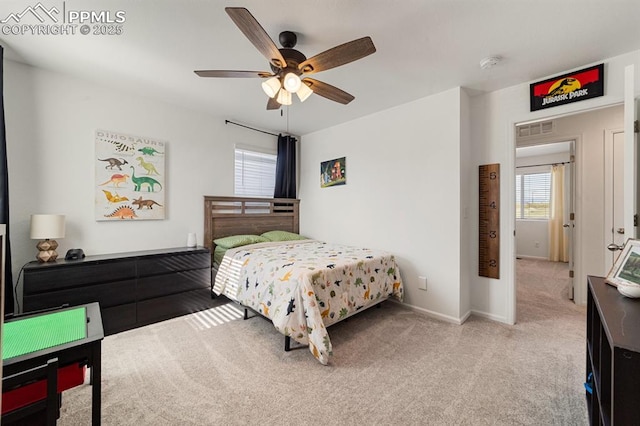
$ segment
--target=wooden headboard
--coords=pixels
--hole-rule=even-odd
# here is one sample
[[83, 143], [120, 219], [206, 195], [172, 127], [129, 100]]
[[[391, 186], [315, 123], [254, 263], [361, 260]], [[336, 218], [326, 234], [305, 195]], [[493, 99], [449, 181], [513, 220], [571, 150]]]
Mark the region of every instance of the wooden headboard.
[[204, 246], [209, 248], [213, 254], [213, 240], [232, 235], [250, 234], [258, 235], [271, 230], [281, 230], [299, 233], [299, 199], [256, 198], [225, 196], [204, 196]]

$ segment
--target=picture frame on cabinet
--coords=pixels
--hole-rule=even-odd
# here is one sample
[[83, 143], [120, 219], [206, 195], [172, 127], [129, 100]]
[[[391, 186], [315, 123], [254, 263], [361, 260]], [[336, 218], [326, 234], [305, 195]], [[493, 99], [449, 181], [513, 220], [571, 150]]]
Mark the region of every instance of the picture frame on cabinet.
[[640, 240], [628, 238], [620, 254], [605, 279], [606, 283], [616, 287], [619, 285], [631, 284], [640, 285]]

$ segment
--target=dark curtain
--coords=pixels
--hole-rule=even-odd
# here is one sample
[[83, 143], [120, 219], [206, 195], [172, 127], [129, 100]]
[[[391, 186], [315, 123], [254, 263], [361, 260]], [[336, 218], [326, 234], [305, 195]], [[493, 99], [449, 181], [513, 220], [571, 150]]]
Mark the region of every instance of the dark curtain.
[[291, 136], [283, 136], [281, 133], [278, 137], [277, 159], [276, 166], [276, 176], [274, 198], [296, 198], [296, 139]]
[[0, 45], [0, 224], [6, 224], [6, 233], [4, 242], [5, 256], [4, 276], [5, 282], [5, 292], [4, 296], [5, 306], [5, 315], [14, 312], [13, 283], [12, 275], [10, 242], [9, 233], [9, 197], [8, 178], [7, 157], [5, 127], [3, 93], [3, 47]]

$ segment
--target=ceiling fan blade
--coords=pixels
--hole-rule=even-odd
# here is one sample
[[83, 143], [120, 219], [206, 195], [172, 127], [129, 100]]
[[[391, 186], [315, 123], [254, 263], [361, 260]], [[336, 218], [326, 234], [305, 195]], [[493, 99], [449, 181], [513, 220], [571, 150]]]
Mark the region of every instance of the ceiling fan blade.
[[225, 10], [237, 26], [262, 55], [266, 57], [273, 65], [279, 68], [286, 68], [286, 61], [275, 44], [263, 28], [253, 16], [246, 8], [236, 7], [227, 7]]
[[362, 58], [376, 52], [376, 49], [371, 38], [367, 36], [362, 38], [351, 41], [325, 51], [314, 56], [299, 64], [299, 70], [306, 74], [310, 74], [326, 70], [340, 66]]
[[267, 104], [267, 110], [275, 110], [280, 109], [281, 105], [281, 104], [277, 102], [277, 101], [274, 96], [274, 98], [269, 98]]
[[315, 93], [328, 99], [346, 105], [356, 98], [348, 93], [342, 90], [321, 81], [310, 78], [305, 78], [301, 80]]
[[245, 71], [223, 70], [196, 70], [194, 73], [201, 77], [205, 77], [242, 78], [267, 78], [273, 76], [273, 74], [269, 72], [263, 71]]

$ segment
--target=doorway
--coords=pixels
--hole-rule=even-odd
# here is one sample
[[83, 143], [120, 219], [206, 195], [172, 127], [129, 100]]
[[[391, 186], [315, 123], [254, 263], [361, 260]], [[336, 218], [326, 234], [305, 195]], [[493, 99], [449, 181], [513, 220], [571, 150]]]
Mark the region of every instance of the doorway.
[[[558, 299], [573, 300], [573, 215], [575, 202], [573, 173], [574, 167], [575, 140], [553, 140], [541, 141], [534, 139], [528, 140], [521, 138], [516, 147], [516, 191], [516, 271], [517, 291], [521, 299], [534, 292], [534, 288], [542, 288], [536, 282], [553, 282], [545, 290]], [[520, 127], [517, 134], [524, 133]]]
[[[515, 149], [517, 154], [520, 148], [529, 147], [533, 150], [538, 146], [552, 146], [559, 143], [574, 141], [574, 172], [573, 189], [575, 196], [574, 208], [570, 212], [576, 213], [572, 220], [564, 219], [563, 225], [570, 225], [573, 235], [572, 253], [569, 258], [574, 259], [573, 268], [567, 268], [567, 276], [573, 270], [573, 292], [562, 292], [570, 305], [572, 294], [575, 304], [583, 305], [586, 301], [586, 275], [607, 275], [604, 252], [606, 230], [603, 209], [605, 202], [604, 187], [605, 165], [604, 152], [607, 132], [623, 128], [624, 120], [623, 105], [622, 104], [536, 122], [546, 128], [548, 132], [533, 134], [521, 131], [521, 125], [516, 125], [516, 138]], [[518, 260], [514, 259], [515, 264], [514, 268], [516, 281], [516, 312], [521, 311], [517, 306], [524, 302], [519, 297]], [[520, 221], [516, 220], [516, 257], [523, 253], [518, 246], [517, 239], [521, 236]], [[543, 268], [528, 268], [528, 275], [535, 274], [540, 269], [540, 279], [545, 280]], [[541, 249], [544, 242], [540, 239], [529, 240], [529, 249], [534, 249], [537, 241]], [[519, 154], [516, 158], [514, 175], [518, 174], [517, 166], [522, 165]], [[542, 262], [548, 254], [539, 251], [536, 255]], [[541, 238], [547, 233], [539, 229], [536, 235]], [[607, 230], [611, 235], [611, 226]], [[555, 159], [548, 162], [560, 161]]]

